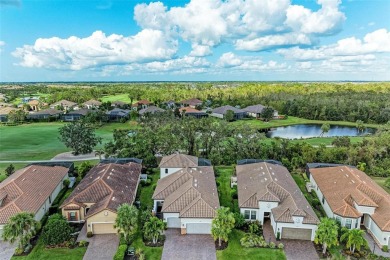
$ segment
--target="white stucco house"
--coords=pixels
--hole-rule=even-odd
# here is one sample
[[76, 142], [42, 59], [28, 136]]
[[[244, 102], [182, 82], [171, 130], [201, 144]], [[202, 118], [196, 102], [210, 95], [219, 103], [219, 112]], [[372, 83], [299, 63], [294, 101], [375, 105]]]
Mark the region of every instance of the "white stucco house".
[[11, 217], [21, 212], [30, 212], [34, 214], [36, 220], [41, 220], [63, 187], [63, 181], [68, 178], [69, 169], [61, 166], [53, 166], [31, 165], [18, 171], [17, 171], [0, 183], [0, 238], [3, 231], [4, 227], [8, 222]]
[[390, 245], [390, 195], [371, 179], [363, 172], [351, 166], [341, 165], [334, 165], [308, 164], [307, 171], [310, 179], [311, 189], [315, 191], [328, 217], [336, 219], [341, 225], [350, 229], [365, 227], [369, 233], [380, 246]]
[[195, 168], [199, 166], [211, 166], [211, 162], [206, 159], [188, 155], [182, 154], [173, 154], [171, 155], [162, 157], [162, 158], [159, 164], [160, 172], [160, 179], [163, 178], [184, 168]]
[[259, 220], [263, 225], [270, 223], [272, 227], [275, 236], [284, 239], [314, 240], [319, 221], [315, 213], [305, 198], [289, 172], [284, 166], [275, 162], [272, 163], [259, 160], [243, 160], [242, 164], [238, 163], [236, 167], [238, 194], [238, 202], [241, 213], [247, 221]]

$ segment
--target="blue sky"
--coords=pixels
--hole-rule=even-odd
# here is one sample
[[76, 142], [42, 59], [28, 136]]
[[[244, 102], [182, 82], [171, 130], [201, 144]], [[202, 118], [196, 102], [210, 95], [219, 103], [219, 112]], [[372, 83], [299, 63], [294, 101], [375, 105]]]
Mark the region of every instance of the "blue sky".
[[128, 0], [0, 0], [0, 81], [142, 81], [175, 80], [364, 80], [390, 80], [390, 1], [386, 0], [243, 0], [217, 0], [165, 1], [161, 2]]

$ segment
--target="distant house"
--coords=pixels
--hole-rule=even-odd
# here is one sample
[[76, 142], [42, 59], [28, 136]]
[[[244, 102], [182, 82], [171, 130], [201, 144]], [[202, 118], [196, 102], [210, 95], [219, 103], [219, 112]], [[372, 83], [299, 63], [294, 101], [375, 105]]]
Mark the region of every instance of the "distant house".
[[77, 104], [77, 103], [71, 101], [65, 100], [61, 100], [59, 101], [54, 103], [50, 105], [50, 108], [53, 109], [62, 108], [62, 109], [67, 111], [72, 109], [76, 108]]
[[109, 120], [112, 121], [118, 121], [122, 119], [129, 119], [130, 117], [131, 110], [127, 110], [118, 108], [114, 108], [113, 110], [106, 112], [107, 115]]
[[14, 173], [9, 177], [0, 183], [0, 236], [4, 227], [4, 226], [9, 220], [13, 216], [21, 212], [30, 212], [34, 214], [36, 220], [41, 220], [63, 187], [63, 181], [68, 178], [69, 169], [62, 166], [52, 166], [30, 165]]
[[204, 102], [196, 98], [191, 98], [193, 99], [183, 100], [180, 102], [182, 105], [183, 106], [188, 106], [194, 108], [198, 107], [196, 106], [201, 106], [203, 103]]
[[170, 100], [168, 101], [162, 102], [163, 106], [164, 106], [169, 109], [172, 109], [176, 107], [176, 102], [174, 100]]
[[82, 109], [71, 111], [67, 113], [62, 115], [62, 120], [65, 121], [77, 121], [81, 119], [82, 118], [87, 115], [87, 114], [92, 112], [92, 110], [87, 109], [83, 108], [85, 109]]
[[89, 100], [83, 103], [84, 107], [88, 109], [100, 108], [98, 107], [100, 107], [102, 103], [99, 101], [91, 99], [92, 100]]
[[144, 109], [153, 104], [153, 103], [147, 100], [141, 100], [139, 101], [135, 102], [137, 103], [132, 104], [132, 108], [137, 111], [143, 109]]
[[350, 229], [366, 229], [368, 232], [381, 247], [386, 246], [390, 247], [390, 196], [387, 192], [368, 176], [363, 172], [351, 166], [343, 165], [317, 164], [311, 164], [306, 167], [310, 180], [310, 188], [316, 193], [325, 212], [327, 217], [335, 219], [343, 227]]
[[48, 119], [46, 120], [55, 119], [59, 119], [60, 117], [63, 113], [64, 112], [59, 110], [53, 109], [45, 109], [47, 110], [43, 110], [36, 112], [31, 112], [27, 115], [27, 119], [33, 120], [37, 120]]
[[125, 106], [128, 106], [128, 103], [120, 101], [112, 101], [111, 104], [112, 107], [116, 107], [121, 108]]
[[88, 232], [95, 234], [116, 234], [117, 230], [114, 226], [115, 220], [117, 216], [117, 210], [119, 206], [125, 203], [132, 205], [135, 200], [139, 183], [142, 166], [141, 164], [131, 162], [126, 164], [106, 163], [108, 164], [101, 163], [90, 170], [80, 183], [63, 203], [60, 207], [62, 214], [69, 222], [78, 223], [82, 223], [86, 222]]
[[24, 97], [21, 99], [22, 103], [28, 103], [30, 101], [35, 100], [39, 100], [39, 98], [37, 97]]
[[201, 118], [208, 117], [208, 114], [202, 111], [200, 111], [194, 108], [190, 107], [183, 107], [179, 109], [179, 111], [181, 115], [190, 116], [197, 118]]
[[[261, 116], [261, 114], [266, 107], [260, 104], [256, 105], [248, 106], [248, 107], [241, 109], [244, 110], [246, 113], [247, 111], [248, 116], [258, 118], [262, 117]], [[273, 118], [278, 118], [278, 111], [274, 110]]]
[[35, 100], [31, 100], [26, 103], [31, 107], [29, 108], [33, 111], [38, 111], [39, 109], [40, 104], [39, 100], [33, 99]]
[[163, 178], [179, 170], [187, 167], [188, 168], [195, 168], [199, 166], [211, 166], [211, 162], [208, 160], [203, 158], [199, 158], [195, 156], [193, 156], [182, 154], [173, 154], [171, 155], [162, 157], [162, 158], [159, 165], [160, 171], [160, 178]]
[[231, 110], [234, 114], [234, 119], [236, 120], [245, 118], [246, 113], [244, 110], [236, 108], [232, 106], [228, 105], [220, 107], [219, 107], [212, 110], [212, 112], [211, 116], [217, 117], [220, 118], [225, 118], [227, 111]]
[[17, 111], [21, 109], [12, 108], [14, 107], [1, 107], [0, 110], [0, 122], [6, 122], [8, 121], [8, 117], [9, 113], [13, 111]]
[[238, 164], [236, 167], [238, 194], [238, 202], [241, 213], [247, 221], [259, 220], [263, 224], [268, 221], [271, 226], [276, 237], [278, 236], [283, 239], [314, 240], [315, 234], [319, 220], [310, 205], [305, 198], [289, 172], [285, 167], [277, 163], [265, 162], [257, 162], [257, 160], [243, 160], [243, 164]]
[[158, 113], [165, 112], [165, 110], [155, 106], [147, 106], [149, 107], [139, 110], [139, 115], [141, 116], [145, 116], [147, 114], [153, 114]]

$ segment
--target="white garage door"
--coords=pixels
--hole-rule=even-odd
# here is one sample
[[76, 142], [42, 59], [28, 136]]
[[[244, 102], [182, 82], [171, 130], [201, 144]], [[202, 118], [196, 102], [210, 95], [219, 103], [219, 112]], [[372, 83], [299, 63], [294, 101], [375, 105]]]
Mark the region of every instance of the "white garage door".
[[288, 228], [284, 227], [283, 229], [282, 227], [282, 238], [285, 239], [308, 240], [311, 240], [312, 230], [310, 229], [291, 228]]
[[188, 223], [186, 228], [187, 234], [210, 234], [211, 232], [211, 223]]
[[172, 218], [167, 218], [167, 227], [170, 228], [179, 228], [181, 227], [181, 223], [180, 218], [174, 217], [170, 217]]
[[96, 234], [110, 234], [118, 232], [114, 229], [113, 225], [115, 224], [111, 223], [95, 223], [97, 224], [93, 224], [93, 233]]

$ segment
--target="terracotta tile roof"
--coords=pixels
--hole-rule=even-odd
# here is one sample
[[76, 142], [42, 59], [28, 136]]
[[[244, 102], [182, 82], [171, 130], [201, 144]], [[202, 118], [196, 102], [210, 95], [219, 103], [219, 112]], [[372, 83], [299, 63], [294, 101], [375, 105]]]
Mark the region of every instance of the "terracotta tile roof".
[[112, 163], [106, 164], [100, 164], [91, 169], [67, 199], [63, 203], [59, 208], [65, 208], [70, 204], [75, 203], [83, 206], [83, 203], [94, 203], [89, 210], [86, 218], [105, 209], [109, 209], [116, 213], [118, 206], [124, 203], [133, 204], [137, 190], [142, 167], [140, 164], [131, 162], [127, 164], [116, 164]]
[[89, 100], [85, 102], [84, 101], [84, 105], [86, 105], [99, 106], [103, 103], [101, 102], [96, 100], [90, 99], [92, 100]]
[[40, 104], [39, 100], [31, 100], [26, 104], [35, 106]]
[[197, 167], [198, 165], [198, 157], [182, 154], [171, 154], [173, 155], [165, 156], [163, 157], [159, 165], [160, 168], [176, 168], [193, 167]]
[[164, 200], [162, 212], [178, 212], [180, 217], [197, 218], [214, 218], [216, 211], [220, 206], [213, 168], [209, 166], [204, 167], [190, 168], [185, 168], [169, 175], [159, 180], [152, 198], [156, 200]]
[[362, 215], [355, 207], [355, 203], [361, 206], [375, 207], [375, 213], [370, 216], [382, 231], [390, 231], [390, 195], [363, 172], [355, 168], [343, 165], [345, 166], [339, 166], [310, 169], [310, 173], [319, 187], [331, 209], [335, 214], [346, 217], [356, 218]]
[[52, 104], [51, 103], [51, 107], [61, 106], [72, 107], [76, 106], [78, 104], [76, 103], [71, 101], [65, 100], [61, 100], [59, 101]]
[[206, 112], [201, 111], [191, 107], [183, 107], [179, 109], [180, 114], [181, 113], [184, 111], [185, 111], [185, 114], [192, 114], [196, 113], [200, 114], [204, 114]]
[[259, 208], [259, 201], [278, 202], [278, 206], [271, 210], [276, 221], [292, 223], [294, 222], [292, 216], [302, 216], [304, 224], [317, 224], [319, 221], [316, 215], [299, 188], [286, 168], [282, 166], [265, 162], [236, 165], [238, 193], [239, 208]]
[[15, 214], [22, 211], [30, 212], [36, 214], [44, 203], [62, 181], [64, 177], [68, 174], [68, 168], [57, 166], [49, 166], [31, 165], [14, 173], [0, 184], [0, 193], [6, 196], [0, 207], [0, 224], [4, 224], [7, 223], [9, 218]]
[[201, 105], [203, 102], [200, 100], [196, 98], [191, 98], [193, 99], [183, 100], [179, 103], [181, 103], [187, 105], [193, 105], [191, 106]]

